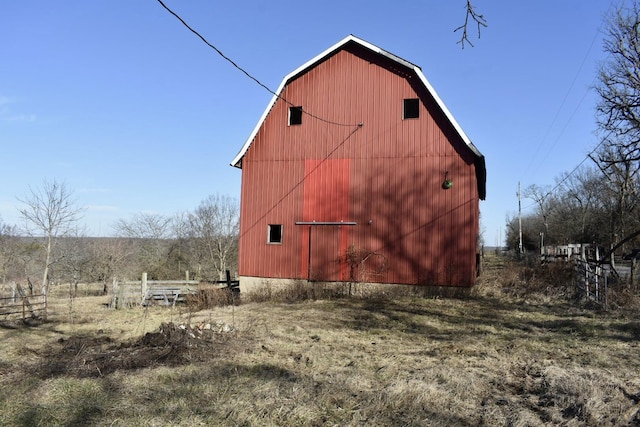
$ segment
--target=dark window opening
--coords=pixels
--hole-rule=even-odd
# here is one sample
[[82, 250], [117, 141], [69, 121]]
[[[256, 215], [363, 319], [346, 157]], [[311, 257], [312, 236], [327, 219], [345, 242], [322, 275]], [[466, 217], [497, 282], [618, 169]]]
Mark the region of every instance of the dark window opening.
[[404, 99], [403, 112], [403, 118], [406, 119], [419, 118], [419, 99]]
[[289, 125], [298, 125], [302, 124], [302, 113], [303, 111], [301, 106], [294, 106], [289, 108]]
[[282, 225], [280, 224], [269, 224], [268, 227], [268, 243], [282, 243]]

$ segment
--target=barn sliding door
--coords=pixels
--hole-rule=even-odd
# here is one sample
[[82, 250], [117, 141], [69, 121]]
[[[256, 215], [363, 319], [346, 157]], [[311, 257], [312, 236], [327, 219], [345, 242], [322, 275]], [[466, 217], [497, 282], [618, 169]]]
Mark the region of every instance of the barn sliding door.
[[[306, 160], [305, 165], [304, 192], [302, 221], [308, 222], [336, 223], [349, 221], [349, 159], [326, 159], [324, 160]], [[305, 226], [301, 235], [301, 266], [302, 276], [311, 280], [328, 281], [339, 281], [348, 279], [348, 269], [345, 263], [340, 262], [341, 257], [346, 253], [349, 241], [349, 227], [336, 225], [316, 226]]]

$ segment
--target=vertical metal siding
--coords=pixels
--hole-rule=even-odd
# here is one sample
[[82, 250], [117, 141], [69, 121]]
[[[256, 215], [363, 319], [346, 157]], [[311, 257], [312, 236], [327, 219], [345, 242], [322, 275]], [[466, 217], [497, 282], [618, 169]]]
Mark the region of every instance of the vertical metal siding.
[[[369, 279], [381, 282], [453, 285], [474, 284], [476, 243], [478, 231], [478, 195], [473, 159], [467, 148], [446, 122], [430, 97], [410, 81], [417, 77], [389, 69], [383, 60], [362, 52], [345, 49], [332, 56], [287, 85], [281, 95], [295, 105], [302, 105], [305, 111], [330, 121], [353, 125], [363, 122], [362, 128], [327, 123], [304, 114], [301, 126], [287, 126], [289, 105], [280, 100], [274, 105], [243, 160], [240, 254], [240, 274], [244, 276], [291, 278], [306, 278], [305, 264], [302, 259], [307, 251], [308, 229], [294, 226], [296, 220], [350, 220], [359, 223], [346, 234], [326, 232], [327, 242], [318, 241], [319, 249], [345, 251], [348, 246], [377, 253], [386, 260], [386, 272]], [[416, 97], [422, 99], [419, 119], [402, 120], [402, 100]], [[284, 224], [283, 244], [271, 245], [266, 243], [267, 224]], [[310, 194], [322, 195], [329, 205], [308, 210]], [[324, 165], [313, 180], [306, 176], [305, 161]], [[451, 190], [442, 190], [441, 185], [447, 171], [454, 184]], [[350, 166], [345, 170], [339, 160], [347, 161]], [[344, 182], [348, 182], [348, 192], [343, 191]], [[340, 194], [349, 194], [346, 202]]]
[[[320, 160], [305, 160], [305, 167], [303, 213], [302, 222], [349, 222], [349, 159], [322, 159]], [[301, 265], [303, 276], [320, 280], [338, 281], [344, 273], [338, 260], [347, 250], [349, 227], [331, 226], [315, 226], [303, 234], [300, 242], [302, 249]], [[311, 257], [308, 247], [311, 246]], [[308, 271], [311, 265], [312, 274]], [[312, 237], [309, 243], [310, 233]]]

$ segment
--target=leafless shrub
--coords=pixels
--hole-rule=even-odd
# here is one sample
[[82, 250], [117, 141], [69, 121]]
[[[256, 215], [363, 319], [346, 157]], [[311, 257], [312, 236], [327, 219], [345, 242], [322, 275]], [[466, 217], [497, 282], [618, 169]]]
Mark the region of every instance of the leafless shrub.
[[349, 283], [308, 282], [304, 280], [298, 280], [285, 284], [275, 284], [271, 281], [265, 280], [259, 287], [243, 297], [245, 302], [277, 302], [292, 303], [310, 300], [329, 299], [343, 298], [349, 295]]
[[202, 286], [198, 288], [197, 294], [187, 296], [187, 304], [197, 310], [201, 310], [231, 305], [239, 303], [239, 295], [229, 289], [223, 288], [213, 288], [209, 286]]
[[631, 312], [636, 313], [640, 310], [640, 294], [627, 286], [623, 285], [619, 286], [613, 286], [608, 289], [608, 298], [609, 306], [614, 309], [620, 309]]
[[501, 259], [499, 267], [491, 266], [497, 260], [490, 260], [476, 287], [470, 293], [479, 296], [514, 298], [520, 300], [546, 302], [553, 301], [558, 302], [569, 301], [575, 296], [574, 271], [573, 263], [565, 262], [554, 262], [542, 264], [538, 260], [527, 258], [523, 260]]
[[343, 255], [337, 259], [337, 262], [342, 263], [347, 265], [349, 269], [351, 282], [365, 282], [371, 279], [381, 276], [387, 269], [387, 259], [383, 254], [373, 251], [365, 249], [357, 248], [352, 244]]
[[308, 282], [304, 280], [300, 280], [290, 283], [277, 285], [267, 280], [262, 285], [243, 297], [243, 302], [271, 302], [292, 303], [312, 300], [355, 299], [376, 301], [381, 300], [391, 300], [409, 297], [434, 298], [467, 298], [470, 294], [470, 288], [415, 285], [382, 284], [353, 282]]

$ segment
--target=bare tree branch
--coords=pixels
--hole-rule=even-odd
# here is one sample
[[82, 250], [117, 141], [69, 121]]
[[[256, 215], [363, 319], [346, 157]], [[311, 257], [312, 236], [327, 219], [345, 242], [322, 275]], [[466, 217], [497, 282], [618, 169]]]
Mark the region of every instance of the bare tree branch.
[[473, 47], [474, 47], [473, 43], [469, 40], [468, 30], [469, 24], [474, 22], [477, 24], [478, 38], [480, 40], [481, 32], [481, 27], [487, 27], [488, 25], [486, 20], [483, 15], [478, 13], [471, 2], [471, 0], [467, 0], [466, 5], [466, 14], [464, 24], [456, 28], [454, 31], [455, 32], [462, 30], [461, 39], [457, 43], [464, 49], [466, 43]]

